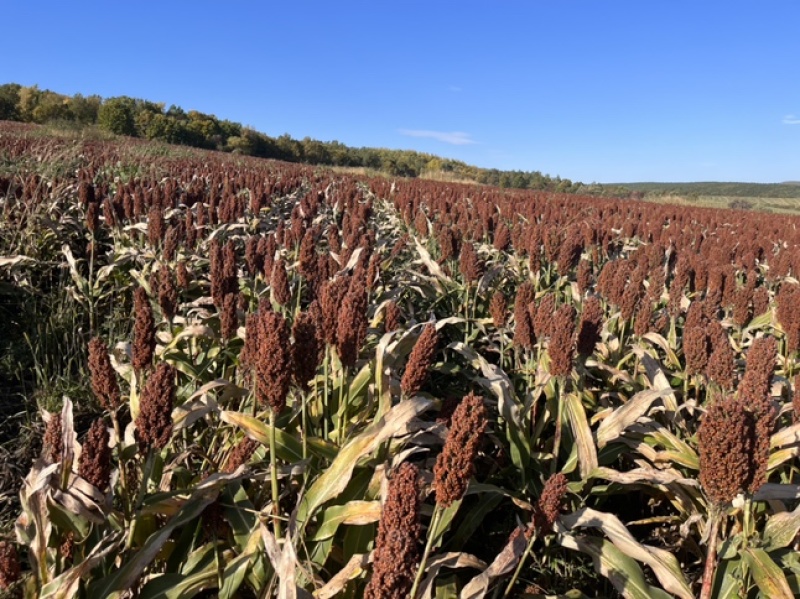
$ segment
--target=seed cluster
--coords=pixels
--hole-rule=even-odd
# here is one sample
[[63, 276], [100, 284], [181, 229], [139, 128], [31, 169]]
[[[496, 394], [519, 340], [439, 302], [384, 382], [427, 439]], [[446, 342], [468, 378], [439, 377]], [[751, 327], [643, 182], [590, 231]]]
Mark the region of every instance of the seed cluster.
[[579, 355], [583, 357], [588, 357], [593, 353], [596, 345], [600, 339], [604, 315], [601, 303], [597, 296], [590, 296], [584, 303], [583, 309], [576, 336], [576, 348]]
[[418, 468], [410, 463], [403, 463], [395, 471], [390, 481], [387, 496], [384, 503], [374, 550], [373, 573], [364, 593], [365, 599], [407, 599], [412, 587], [420, 556], [419, 549], [419, 539], [421, 534], [419, 493], [417, 488]]
[[150, 448], [159, 450], [164, 448], [170, 440], [173, 426], [172, 414], [175, 392], [175, 383], [176, 369], [170, 365], [165, 363], [160, 363], [148, 378], [142, 391], [140, 399], [140, 410], [136, 420], [136, 437], [142, 454]]
[[436, 495], [436, 503], [444, 507], [449, 507], [453, 502], [462, 498], [474, 469], [474, 463], [484, 432], [487, 427], [487, 412], [482, 398], [471, 393], [465, 396], [453, 413], [450, 429], [443, 450], [437, 458], [434, 468], [434, 484]]
[[6, 541], [0, 541], [0, 590], [5, 590], [20, 579], [21, 573], [21, 568], [16, 548], [10, 543]]
[[548, 349], [550, 357], [550, 374], [554, 376], [566, 376], [571, 372], [574, 352], [575, 308], [570, 304], [564, 304], [556, 311], [553, 321]]
[[234, 472], [241, 466], [247, 463], [259, 446], [258, 442], [253, 440], [248, 437], [244, 437], [233, 449], [227, 459], [223, 472], [230, 473]]
[[61, 413], [53, 413], [45, 429], [45, 433], [43, 439], [43, 455], [48, 459], [50, 463], [56, 463], [61, 461], [63, 453], [63, 430]]
[[112, 467], [112, 451], [109, 445], [110, 436], [107, 428], [102, 418], [98, 418], [91, 425], [84, 442], [79, 462], [79, 475], [103, 492], [108, 486], [110, 480]]
[[439, 337], [435, 325], [430, 323], [426, 324], [411, 353], [401, 381], [401, 389], [404, 395], [408, 397], [412, 396], [419, 392], [428, 377], [428, 371], [433, 362], [438, 347]]
[[715, 401], [708, 409], [701, 422], [698, 434], [700, 469], [700, 482], [707, 496], [713, 501], [719, 504], [728, 504], [741, 492], [745, 491], [752, 480], [753, 472], [753, 462], [752, 458], [755, 444], [753, 420], [740, 401], [732, 396]]
[[284, 317], [268, 309], [259, 310], [255, 340], [257, 344], [255, 348], [255, 365], [257, 397], [260, 403], [269, 405], [275, 414], [280, 414], [285, 407], [292, 374], [292, 350], [290, 342], [290, 328]]
[[143, 287], [138, 287], [134, 294], [134, 311], [135, 319], [132, 349], [132, 364], [135, 370], [139, 372], [150, 368], [156, 347], [155, 324], [151, 306], [146, 292]]
[[538, 500], [534, 514], [534, 530], [539, 534], [547, 534], [551, 532], [554, 524], [561, 511], [567, 491], [567, 485], [568, 481], [565, 475], [559, 472], [550, 476], [545, 483], [543, 490]]
[[91, 383], [94, 394], [101, 406], [108, 411], [115, 411], [120, 406], [120, 390], [105, 342], [100, 337], [95, 337], [88, 343], [89, 365], [91, 376]]
[[515, 325], [513, 342], [516, 347], [523, 349], [530, 349], [534, 346], [536, 339], [529, 308], [532, 304], [534, 300], [534, 290], [532, 284], [526, 281], [519, 286], [515, 300], [514, 309], [514, 317]]

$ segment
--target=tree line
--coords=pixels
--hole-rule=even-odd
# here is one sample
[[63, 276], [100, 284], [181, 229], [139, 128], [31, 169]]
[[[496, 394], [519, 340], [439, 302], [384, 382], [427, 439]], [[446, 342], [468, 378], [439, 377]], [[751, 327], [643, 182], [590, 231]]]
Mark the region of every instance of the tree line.
[[412, 150], [397, 150], [381, 148], [349, 147], [337, 141], [324, 142], [307, 137], [297, 140], [286, 134], [275, 138], [238, 123], [194, 110], [187, 111], [178, 106], [123, 96], [104, 99], [97, 95], [84, 96], [80, 94], [69, 96], [31, 86], [9, 83], [0, 86], [0, 119], [44, 124], [50, 123], [97, 127], [115, 134], [215, 150], [240, 153], [258, 157], [330, 166], [367, 168], [403, 177], [439, 176], [455, 180], [465, 180], [500, 187], [574, 193], [590, 193], [612, 195], [626, 195], [626, 190], [597, 185], [589, 185], [543, 174], [537, 171], [508, 171], [480, 168], [466, 163]]

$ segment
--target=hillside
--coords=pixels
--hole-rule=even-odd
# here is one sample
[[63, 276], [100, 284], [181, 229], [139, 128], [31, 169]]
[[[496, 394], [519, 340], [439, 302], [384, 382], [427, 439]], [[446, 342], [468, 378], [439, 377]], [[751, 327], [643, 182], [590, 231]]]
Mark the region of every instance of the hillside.
[[600, 195], [623, 195], [625, 191], [608, 186], [590, 185], [543, 174], [538, 171], [506, 171], [475, 166], [460, 161], [412, 150], [359, 147], [351, 147], [336, 141], [320, 141], [308, 137], [298, 140], [286, 134], [273, 137], [238, 123], [194, 110], [185, 110], [178, 106], [124, 96], [103, 99], [96, 95], [84, 96], [80, 94], [69, 96], [35, 86], [25, 87], [15, 83], [0, 84], [0, 119], [78, 129], [94, 126], [115, 134], [201, 148], [307, 164], [366, 169], [396, 176], [429, 178], [450, 181], [466, 181], [506, 188]]
[[635, 182], [629, 183], [611, 184], [615, 186], [623, 187], [632, 191], [637, 191], [657, 195], [702, 196], [717, 196], [751, 198], [800, 198], [800, 183], [796, 182], [770, 183], [771, 184], [755, 183], [727, 182], [677, 182], [673, 183], [657, 182]]

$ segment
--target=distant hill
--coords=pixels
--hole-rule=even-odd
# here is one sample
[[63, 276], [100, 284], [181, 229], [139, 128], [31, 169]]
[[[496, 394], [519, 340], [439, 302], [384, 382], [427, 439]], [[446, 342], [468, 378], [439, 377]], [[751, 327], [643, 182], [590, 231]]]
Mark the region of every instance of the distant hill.
[[787, 182], [770, 184], [758, 183], [724, 182], [665, 183], [661, 182], [635, 182], [633, 183], [621, 183], [613, 186], [623, 187], [632, 191], [656, 195], [672, 195], [692, 197], [707, 196], [741, 197], [756, 198], [800, 198], [800, 182]]
[[430, 178], [445, 181], [461, 181], [501, 187], [592, 195], [626, 196], [627, 190], [596, 184], [588, 184], [550, 176], [537, 171], [508, 171], [478, 167], [459, 161], [417, 151], [381, 148], [351, 147], [336, 141], [320, 141], [307, 137], [299, 141], [285, 134], [275, 138], [238, 123], [194, 110], [187, 111], [178, 106], [123, 96], [104, 99], [96, 95], [84, 96], [80, 94], [69, 96], [31, 86], [27, 87], [14, 83], [0, 84], [0, 119], [73, 128], [96, 127], [115, 134], [195, 147], [317, 165], [364, 169], [394, 176]]

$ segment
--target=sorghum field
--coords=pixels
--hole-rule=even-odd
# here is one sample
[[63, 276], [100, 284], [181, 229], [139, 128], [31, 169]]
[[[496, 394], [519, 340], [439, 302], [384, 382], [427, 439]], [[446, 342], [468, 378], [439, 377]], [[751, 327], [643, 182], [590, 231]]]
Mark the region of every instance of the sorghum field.
[[0, 544], [0, 584], [10, 596], [71, 597], [491, 598], [510, 597], [791, 597], [800, 594], [800, 367], [800, 217], [704, 209], [406, 179], [369, 178], [295, 165], [118, 139], [79, 139], [45, 134], [32, 126], [2, 123], [0, 127], [0, 320], [3, 430], [2, 463], [3, 540]]

